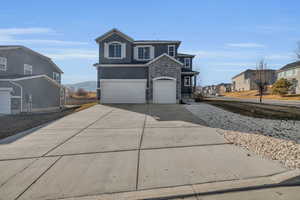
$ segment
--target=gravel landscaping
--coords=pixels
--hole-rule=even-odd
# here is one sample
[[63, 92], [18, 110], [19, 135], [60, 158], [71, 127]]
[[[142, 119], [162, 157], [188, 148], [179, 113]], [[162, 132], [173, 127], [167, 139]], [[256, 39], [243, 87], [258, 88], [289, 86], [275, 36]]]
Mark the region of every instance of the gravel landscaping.
[[219, 133], [223, 135], [225, 139], [232, 143], [243, 147], [251, 151], [270, 159], [281, 161], [286, 167], [293, 168], [300, 168], [300, 121], [284, 120], [276, 120], [257, 118], [249, 117], [227, 111], [217, 107], [203, 103], [198, 103], [191, 105], [184, 105], [188, 110], [201, 119], [210, 127], [219, 128]]
[[256, 118], [245, 116], [227, 111], [217, 107], [204, 103], [197, 103], [190, 105], [184, 105], [187, 109], [202, 120], [206, 122], [208, 126], [221, 129], [235, 131], [250, 133], [256, 133], [277, 138], [291, 140], [300, 143], [300, 121], [288, 120], [276, 120], [268, 119]]

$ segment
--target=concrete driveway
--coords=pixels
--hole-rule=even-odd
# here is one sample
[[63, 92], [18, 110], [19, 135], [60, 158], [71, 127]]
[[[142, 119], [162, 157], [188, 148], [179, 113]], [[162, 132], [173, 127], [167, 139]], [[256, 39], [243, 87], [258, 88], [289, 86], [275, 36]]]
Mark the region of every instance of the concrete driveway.
[[67, 116], [15, 141], [9, 141], [5, 144], [0, 144], [0, 199], [54, 199], [70, 197], [77, 197], [110, 193], [189, 185], [191, 184], [243, 179], [267, 176], [287, 171], [279, 163], [266, 160], [254, 155], [249, 156], [245, 150], [227, 143], [221, 135], [217, 133], [215, 129], [206, 127], [204, 123], [180, 105], [98, 105], [83, 111]]

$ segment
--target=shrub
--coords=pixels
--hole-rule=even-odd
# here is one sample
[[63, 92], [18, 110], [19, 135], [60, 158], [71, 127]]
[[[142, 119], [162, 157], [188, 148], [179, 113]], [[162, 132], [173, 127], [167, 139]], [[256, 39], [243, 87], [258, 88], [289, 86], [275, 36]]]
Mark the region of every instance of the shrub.
[[282, 78], [280, 79], [273, 84], [272, 89], [272, 93], [278, 95], [282, 96], [287, 94], [288, 93], [290, 88], [293, 85], [286, 79]]
[[204, 97], [201, 93], [196, 93], [195, 92], [194, 97], [195, 102], [199, 102], [203, 101]]
[[79, 88], [76, 93], [77, 96], [81, 96], [84, 97], [88, 95], [88, 92], [81, 88]]

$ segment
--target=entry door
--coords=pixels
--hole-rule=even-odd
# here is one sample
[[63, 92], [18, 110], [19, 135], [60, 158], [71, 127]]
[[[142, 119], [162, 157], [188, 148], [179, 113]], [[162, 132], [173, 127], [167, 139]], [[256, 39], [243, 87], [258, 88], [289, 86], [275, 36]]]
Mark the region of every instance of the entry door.
[[0, 91], [0, 114], [11, 114], [11, 98], [10, 91]]
[[154, 80], [153, 83], [153, 103], [162, 104], [175, 104], [176, 102], [176, 80], [160, 79], [158, 80]]

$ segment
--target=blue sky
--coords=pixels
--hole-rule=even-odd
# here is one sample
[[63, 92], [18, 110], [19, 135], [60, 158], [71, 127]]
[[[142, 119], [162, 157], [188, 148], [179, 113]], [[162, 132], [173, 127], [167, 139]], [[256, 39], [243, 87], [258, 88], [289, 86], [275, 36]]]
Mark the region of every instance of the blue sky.
[[294, 52], [300, 39], [300, 1], [294, 0], [206, 0], [177, 0], [157, 0], [140, 1], [136, 0], [118, 1], [102, 1], [98, 0], [80, 1], [57, 0], [45, 1], [23, 1], [9, 0], [1, 3], [0, 22], [0, 44], [21, 44], [40, 52], [52, 58], [61, 68], [65, 73], [63, 77], [63, 83], [72, 83], [90, 80], [96, 80], [96, 71], [91, 65], [97, 61], [97, 45], [94, 40], [98, 36], [113, 28], [117, 28], [135, 39], [167, 39], [182, 40], [180, 51], [197, 55], [194, 61], [195, 69], [201, 72], [198, 83], [202, 85], [213, 84], [230, 81], [232, 76], [248, 68], [255, 68], [258, 60], [264, 58], [268, 64], [268, 68], [277, 69], [285, 64], [297, 60]]

